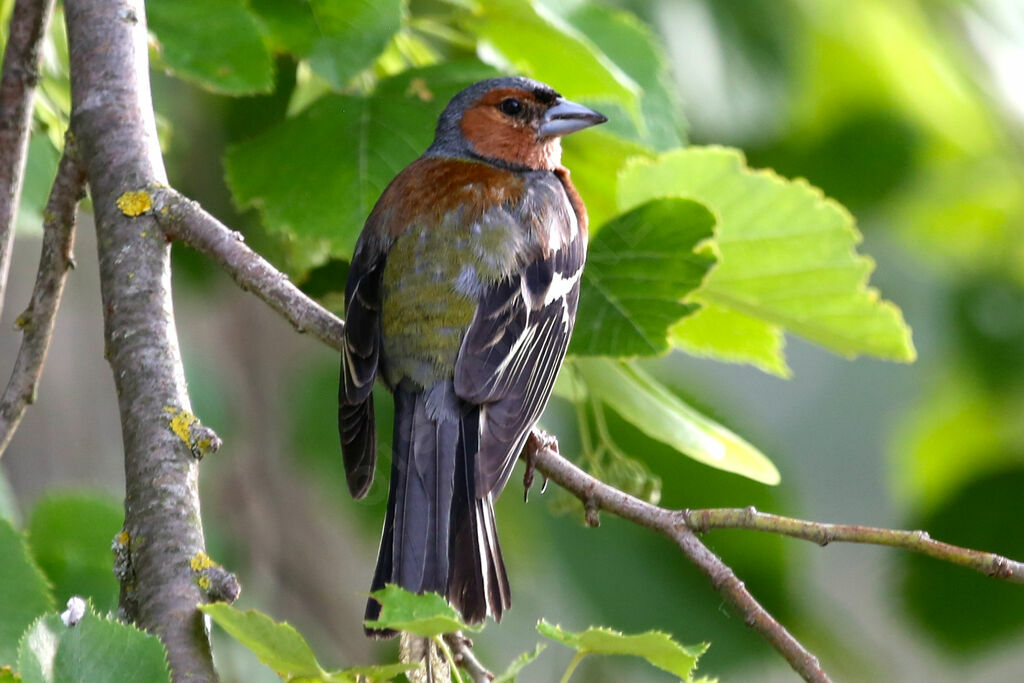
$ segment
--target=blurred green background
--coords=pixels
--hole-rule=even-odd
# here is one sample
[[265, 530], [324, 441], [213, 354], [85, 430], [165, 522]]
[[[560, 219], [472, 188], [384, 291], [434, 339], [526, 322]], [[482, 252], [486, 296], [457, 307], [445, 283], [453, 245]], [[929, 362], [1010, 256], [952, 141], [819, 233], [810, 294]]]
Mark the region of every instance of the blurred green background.
[[[936, 538], [1024, 559], [1024, 79], [1024, 5], [1016, 0], [669, 0], [619, 3], [653, 28], [665, 45], [690, 144], [728, 144], [745, 150], [751, 165], [807, 179], [853, 211], [877, 267], [872, 283], [903, 309], [920, 356], [913, 366], [841, 358], [790, 337], [787, 348], [791, 379], [675, 353], [643, 363], [685, 398], [761, 448], [779, 466], [783, 483], [773, 488], [697, 465], [609, 414], [609, 428], [617, 444], [661, 478], [662, 504], [674, 507], [747, 506], [816, 520], [926, 529]], [[199, 256], [175, 246], [175, 308], [195, 412], [224, 439], [225, 447], [202, 463], [203, 510], [210, 554], [238, 574], [245, 589], [240, 602], [297, 625], [329, 665], [391, 657], [394, 646], [364, 640], [359, 622], [376, 552], [387, 484], [378, 480], [365, 501], [353, 502], [346, 493], [336, 438], [337, 355], [291, 328]], [[1024, 679], [1024, 591], [962, 569], [884, 549], [834, 545], [826, 548], [742, 531], [717, 531], [704, 537], [773, 613], [811, 648], [838, 681], [996, 681]], [[505, 621], [476, 638], [482, 659], [497, 669], [539, 640], [532, 626], [541, 617], [574, 629], [597, 623], [628, 631], [662, 628], [683, 642], [712, 641], [700, 669], [725, 681], [792, 680], [793, 674], [664, 539], [605, 515], [598, 530], [583, 528], [577, 509], [555, 488], [524, 503], [515, 478], [497, 508], [515, 604]], [[40, 393], [0, 466], [4, 514], [27, 519], [38, 499], [56, 490], [100, 490], [121, 496], [120, 433], [110, 371], [103, 360], [101, 316], [91, 225], [84, 219], [73, 272]], [[170, 180], [277, 262], [287, 264], [297, 247], [265, 233], [255, 212], [238, 212], [224, 183], [224, 149], [283, 119], [295, 66], [282, 57], [275, 96], [220, 97], [154, 70], [154, 100], [162, 121]], [[20, 338], [11, 327], [30, 291], [40, 242], [30, 201], [26, 203], [0, 333], [0, 358], [12, 360]], [[584, 681], [667, 680], [667, 675], [626, 661], [587, 659], [576, 676]], [[275, 680], [247, 653], [218, 636], [216, 653], [225, 681]], [[571, 457], [580, 450], [574, 409], [556, 398], [543, 421]], [[55, 160], [39, 135], [33, 145], [26, 191], [44, 197]], [[521, 680], [555, 680], [572, 656], [552, 646]], [[378, 422], [390, 424], [389, 399], [380, 392]], [[345, 276], [327, 271], [319, 275], [337, 284]]]

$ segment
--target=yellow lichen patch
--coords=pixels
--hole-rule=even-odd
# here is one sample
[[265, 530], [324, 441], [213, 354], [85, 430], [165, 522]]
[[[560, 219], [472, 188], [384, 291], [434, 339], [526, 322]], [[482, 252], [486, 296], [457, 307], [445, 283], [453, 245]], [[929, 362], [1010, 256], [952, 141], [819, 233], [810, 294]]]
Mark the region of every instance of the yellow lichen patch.
[[114, 537], [118, 545], [124, 546], [128, 545], [131, 539], [130, 534], [126, 531], [123, 530]]
[[204, 591], [209, 591], [212, 585], [211, 579], [207, 576], [204, 575], [199, 577], [197, 581], [198, 586]]
[[116, 202], [118, 207], [126, 216], [133, 217], [139, 216], [152, 210], [153, 206], [152, 198], [149, 192], [143, 190], [126, 192], [119, 197]]
[[191, 449], [193, 445], [190, 432], [190, 427], [198, 420], [195, 416], [187, 411], [181, 410], [171, 407], [165, 406], [164, 410], [173, 416], [169, 424], [170, 428], [175, 435]]
[[205, 553], [200, 551], [193, 556], [190, 561], [190, 566], [193, 571], [197, 572], [214, 567], [220, 566]]

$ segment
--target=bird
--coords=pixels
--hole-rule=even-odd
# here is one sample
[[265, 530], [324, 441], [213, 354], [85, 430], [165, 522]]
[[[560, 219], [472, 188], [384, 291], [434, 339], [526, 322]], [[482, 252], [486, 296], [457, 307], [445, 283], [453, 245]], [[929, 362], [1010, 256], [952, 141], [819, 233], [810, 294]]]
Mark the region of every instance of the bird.
[[[394, 417], [388, 505], [370, 592], [393, 583], [413, 593], [435, 592], [445, 597], [469, 624], [500, 617], [511, 605], [510, 586], [498, 539], [494, 503], [508, 481], [524, 444], [547, 404], [573, 330], [587, 246], [587, 211], [561, 160], [561, 137], [607, 121], [604, 115], [565, 98], [548, 85], [519, 75], [482, 80], [456, 93], [439, 116], [433, 141], [421, 156], [394, 177], [371, 210], [353, 250], [345, 291], [345, 322], [341, 358], [338, 422], [347, 486], [356, 500], [366, 495], [373, 481], [377, 455], [373, 385], [378, 379], [394, 396]], [[380, 617], [381, 605], [370, 597], [363, 624], [369, 637], [391, 637], [395, 632], [364, 625]]]

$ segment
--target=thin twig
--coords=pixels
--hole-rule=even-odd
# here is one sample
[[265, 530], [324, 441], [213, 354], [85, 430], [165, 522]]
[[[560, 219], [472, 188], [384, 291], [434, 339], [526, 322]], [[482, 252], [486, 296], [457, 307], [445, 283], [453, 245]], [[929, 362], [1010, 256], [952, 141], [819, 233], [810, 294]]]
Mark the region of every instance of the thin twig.
[[590, 475], [560, 455], [553, 438], [536, 429], [526, 446], [528, 463], [560, 486], [576, 496], [591, 509], [605, 510], [632, 522], [659, 532], [671, 538], [688, 558], [711, 580], [712, 585], [744, 619], [745, 623], [760, 633], [790, 664], [806, 681], [823, 682], [830, 680], [815, 657], [757, 602], [730, 568], [704, 545], [673, 511], [650, 504], [604, 483]]
[[466, 672], [474, 683], [490, 683], [496, 676], [486, 668], [475, 656], [472, 650], [473, 644], [471, 640], [460, 632], [445, 635], [444, 637], [452, 652], [455, 663]]
[[6, 449], [28, 405], [34, 402], [68, 271], [74, 266], [73, 252], [77, 204], [84, 195], [85, 174], [72, 138], [68, 135], [63, 153], [45, 210], [41, 254], [35, 285], [28, 308], [17, 320], [24, 334], [10, 379], [0, 401], [0, 458]]
[[913, 551], [947, 562], [976, 570], [991, 577], [1024, 585], [1024, 564], [997, 554], [968, 549], [932, 539], [927, 532], [920, 530], [898, 530], [857, 525], [832, 524], [802, 520], [760, 512], [752, 507], [676, 511], [681, 521], [697, 533], [713, 529], [744, 529], [775, 533], [813, 542], [823, 546], [833, 542], [845, 542], [885, 546]]
[[169, 239], [179, 240], [212, 258], [244, 289], [253, 293], [286, 318], [301, 333], [307, 332], [331, 347], [340, 350], [344, 325], [342, 321], [307, 296], [280, 271], [247, 246], [241, 233], [231, 230], [203, 209], [199, 204], [168, 188], [153, 188], [149, 191], [155, 217]]
[[32, 114], [32, 102], [39, 76], [42, 42], [48, 28], [55, 0], [17, 0], [12, 13], [0, 80], [0, 310], [2, 310], [13, 245], [17, 212], [24, 176]]

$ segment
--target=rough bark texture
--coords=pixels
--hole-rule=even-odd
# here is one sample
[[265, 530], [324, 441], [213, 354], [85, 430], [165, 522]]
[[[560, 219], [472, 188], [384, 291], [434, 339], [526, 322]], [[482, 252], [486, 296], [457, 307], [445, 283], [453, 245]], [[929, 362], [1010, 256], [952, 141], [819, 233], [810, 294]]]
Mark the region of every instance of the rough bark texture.
[[68, 271], [73, 267], [72, 253], [74, 240], [77, 206], [84, 193], [84, 172], [73, 141], [69, 135], [46, 208], [40, 262], [35, 285], [29, 306], [18, 319], [18, 326], [23, 330], [24, 336], [9, 382], [0, 400], [0, 457], [5, 452], [28, 405], [33, 403], [52, 335], [56, 317]]
[[72, 80], [72, 128], [86, 163], [96, 218], [107, 357], [113, 371], [118, 395], [125, 460], [126, 491], [124, 532], [119, 537], [118, 573], [121, 579], [121, 609], [124, 617], [159, 635], [166, 645], [174, 680], [215, 680], [208, 638], [200, 613], [194, 607], [204, 599], [189, 563], [204, 550], [197, 486], [197, 466], [188, 435], [192, 420], [172, 309], [169, 245], [152, 217], [128, 218], [118, 206], [118, 199], [128, 190], [167, 182], [157, 139], [148, 78], [147, 37], [142, 0], [65, 0]]
[[8, 40], [4, 53], [2, 77], [0, 81], [0, 310], [2, 310], [13, 245], [17, 212], [23, 182], [32, 113], [32, 101], [39, 76], [40, 48], [48, 27], [55, 0], [17, 0], [10, 20]]

